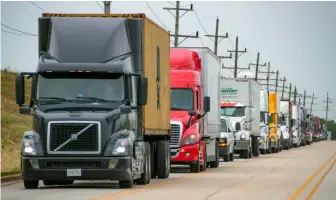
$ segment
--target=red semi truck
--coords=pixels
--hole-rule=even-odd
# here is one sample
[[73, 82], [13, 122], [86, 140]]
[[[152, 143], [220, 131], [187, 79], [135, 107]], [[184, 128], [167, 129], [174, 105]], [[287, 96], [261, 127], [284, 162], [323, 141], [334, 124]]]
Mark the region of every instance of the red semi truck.
[[[217, 168], [219, 164], [219, 151], [218, 140], [220, 133], [220, 117], [219, 94], [220, 64], [220, 59], [207, 48], [171, 48], [170, 53], [170, 62], [171, 106], [170, 118], [171, 120], [171, 134], [170, 139], [171, 161], [171, 165], [190, 165], [190, 172], [197, 173], [200, 171], [204, 171], [208, 165], [213, 168]], [[210, 101], [211, 103], [211, 111], [210, 108]]]
[[315, 141], [320, 141], [321, 133], [321, 127], [320, 118], [319, 117], [315, 117], [315, 125], [316, 133], [316, 137]]

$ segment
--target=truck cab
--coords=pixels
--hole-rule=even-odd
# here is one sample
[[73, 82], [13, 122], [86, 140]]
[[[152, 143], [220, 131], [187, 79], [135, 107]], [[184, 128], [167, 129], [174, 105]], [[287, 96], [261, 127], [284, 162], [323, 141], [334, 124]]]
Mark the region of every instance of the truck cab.
[[[210, 110], [210, 97], [205, 95], [205, 90], [204, 88], [209, 86], [202, 78], [202, 74], [209, 66], [202, 65], [202, 61], [199, 55], [196, 51], [186, 48], [170, 48], [170, 64], [171, 110], [170, 114], [171, 132], [170, 140], [171, 162], [172, 165], [190, 165], [190, 172], [197, 173], [206, 169], [209, 164], [212, 167], [218, 167], [219, 163], [219, 154], [218, 139], [220, 132], [220, 123], [217, 124], [218, 133], [216, 133], [217, 141], [216, 139], [207, 137], [208, 131], [207, 126], [206, 116]], [[219, 122], [219, 105], [218, 108], [218, 115], [217, 119]], [[215, 111], [216, 107], [211, 108]]]
[[291, 118], [292, 102], [288, 100], [281, 100], [280, 103], [280, 114], [279, 118], [280, 130], [281, 128], [283, 138], [282, 139], [282, 145], [285, 150], [292, 148], [293, 142], [293, 136], [291, 122]]
[[301, 143], [301, 122], [299, 116], [299, 106], [295, 104], [293, 104], [292, 109], [292, 115], [291, 122], [293, 134], [293, 147], [299, 147]]
[[268, 139], [269, 135], [269, 123], [274, 121], [272, 120], [273, 115], [269, 114], [269, 108], [268, 95], [268, 91], [266, 90], [260, 90], [260, 132], [259, 145], [259, 149], [261, 154], [267, 154], [271, 153], [271, 151], [270, 140]]
[[225, 116], [221, 116], [221, 131], [219, 141], [219, 153], [220, 157], [223, 157], [224, 162], [234, 161], [234, 156], [235, 132], [236, 132], [232, 125], [230, 118]]

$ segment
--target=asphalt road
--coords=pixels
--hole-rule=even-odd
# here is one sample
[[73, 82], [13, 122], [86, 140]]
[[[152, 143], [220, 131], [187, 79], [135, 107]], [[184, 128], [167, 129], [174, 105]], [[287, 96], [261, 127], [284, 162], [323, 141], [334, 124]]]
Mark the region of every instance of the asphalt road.
[[288, 151], [285, 150], [277, 154], [263, 155], [257, 158], [253, 158], [248, 160], [237, 159], [233, 162], [227, 163], [221, 162], [220, 167], [216, 169], [209, 169], [205, 172], [197, 174], [191, 174], [185, 169], [173, 169], [169, 179], [164, 180], [152, 179], [151, 184], [144, 186], [139, 186], [134, 189], [118, 189], [117, 183], [106, 181], [89, 182], [77, 181], [74, 185], [65, 187], [54, 186], [52, 187], [45, 187], [41, 181], [39, 189], [34, 190], [25, 190], [22, 183], [18, 183], [2, 184], [1, 197], [5, 200], [38, 200], [42, 199], [55, 200], [63, 199], [80, 200], [86, 199], [95, 200], [107, 200], [114, 199], [129, 200], [133, 199], [142, 200], [154, 200], [158, 199], [163, 200], [181, 199], [200, 200], [210, 199], [213, 200], [221, 199], [250, 200], [259, 200], [312, 199], [320, 200], [333, 199], [332, 196], [336, 196], [335, 188], [336, 182], [336, 170], [332, 169], [336, 161], [336, 142], [326, 141], [322, 141], [308, 146], [292, 149]]

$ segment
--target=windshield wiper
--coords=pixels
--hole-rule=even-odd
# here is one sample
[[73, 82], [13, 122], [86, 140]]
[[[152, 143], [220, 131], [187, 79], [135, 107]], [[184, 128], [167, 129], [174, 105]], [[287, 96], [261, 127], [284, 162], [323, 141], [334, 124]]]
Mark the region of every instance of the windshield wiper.
[[39, 97], [39, 99], [53, 99], [57, 100], [70, 101], [66, 99], [65, 98], [57, 97], [56, 97]]
[[182, 108], [181, 108], [171, 107], [171, 110], [181, 110], [179, 111], [187, 110]]
[[86, 99], [93, 100], [104, 101], [115, 102], [115, 101], [103, 99], [102, 98], [90, 97], [75, 97], [77, 98]]

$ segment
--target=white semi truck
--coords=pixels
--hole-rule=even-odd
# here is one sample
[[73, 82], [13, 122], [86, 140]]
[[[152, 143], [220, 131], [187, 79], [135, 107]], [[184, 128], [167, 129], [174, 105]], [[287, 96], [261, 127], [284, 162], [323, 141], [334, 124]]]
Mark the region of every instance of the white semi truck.
[[280, 129], [282, 132], [283, 137], [282, 142], [283, 148], [287, 150], [291, 148], [292, 148], [293, 142], [292, 130], [291, 121], [291, 109], [292, 103], [288, 100], [281, 100], [280, 103], [280, 114], [279, 119], [280, 123]]
[[235, 138], [235, 153], [239, 153], [241, 157], [247, 159], [252, 157], [252, 153], [255, 157], [259, 156], [259, 148], [260, 126], [260, 84], [252, 78], [226, 78], [222, 77], [220, 82], [221, 115], [230, 117], [230, 119], [236, 131]]

